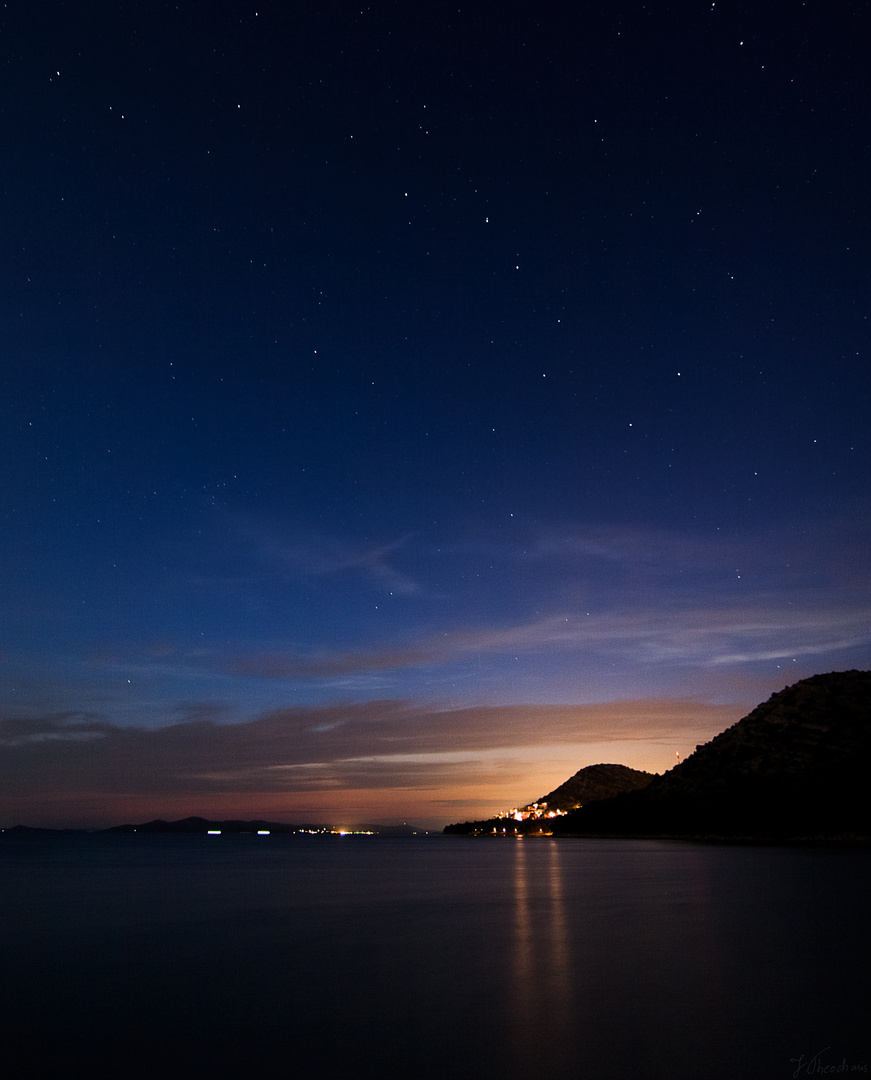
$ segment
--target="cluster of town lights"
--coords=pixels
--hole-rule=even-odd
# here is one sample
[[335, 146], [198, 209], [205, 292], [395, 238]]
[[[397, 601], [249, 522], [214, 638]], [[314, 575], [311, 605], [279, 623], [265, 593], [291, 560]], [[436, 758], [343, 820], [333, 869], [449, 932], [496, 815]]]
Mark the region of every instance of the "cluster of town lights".
[[567, 811], [561, 810], [549, 810], [546, 803], [533, 803], [526, 807], [522, 808], [513, 808], [507, 811], [498, 814], [496, 818], [503, 819], [511, 819], [518, 821], [553, 818], [566, 815]]

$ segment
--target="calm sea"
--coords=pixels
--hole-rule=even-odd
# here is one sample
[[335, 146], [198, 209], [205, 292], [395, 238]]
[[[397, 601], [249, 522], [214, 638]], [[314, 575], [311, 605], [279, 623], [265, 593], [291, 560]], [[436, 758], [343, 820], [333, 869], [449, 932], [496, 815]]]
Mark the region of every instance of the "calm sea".
[[0, 973], [3, 1056], [14, 1077], [252, 1077], [542, 1080], [546, 1078], [771, 1078], [822, 1075], [830, 1065], [871, 1072], [871, 979], [868, 922], [871, 852], [725, 847], [663, 842], [465, 838], [92, 836], [14, 840], [0, 835]]

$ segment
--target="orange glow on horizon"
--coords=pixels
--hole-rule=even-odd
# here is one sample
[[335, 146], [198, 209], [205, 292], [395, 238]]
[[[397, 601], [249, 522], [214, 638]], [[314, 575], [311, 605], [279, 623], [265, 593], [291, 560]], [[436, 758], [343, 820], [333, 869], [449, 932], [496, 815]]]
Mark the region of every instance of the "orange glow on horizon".
[[[746, 713], [746, 708], [656, 701], [580, 707], [575, 714], [578, 734], [598, 735], [596, 741], [565, 741], [572, 725], [563, 718], [555, 730], [552, 709], [529, 707], [516, 731], [527, 745], [487, 747], [470, 745], [454, 730], [445, 731], [443, 751], [427, 746], [363, 758], [338, 759], [323, 764], [324, 787], [315, 786], [313, 772], [302, 790], [269, 789], [277, 777], [299, 778], [300, 773], [263, 769], [250, 785], [264, 784], [262, 791], [173, 790], [173, 777], [164, 778], [165, 791], [135, 793], [66, 789], [54, 778], [54, 791], [0, 791], [0, 825], [98, 828], [199, 816], [215, 820], [231, 818], [348, 827], [361, 825], [406, 823], [433, 831], [453, 822], [484, 819], [538, 801], [580, 769], [596, 763], [615, 763], [655, 773], [663, 772]], [[372, 786], [342, 786], [343, 780], [357, 779], [361, 770], [370, 770]], [[530, 725], [542, 733], [542, 744], [529, 746]], [[214, 787], [221, 787], [221, 777], [215, 776]], [[180, 776], [176, 782], [180, 788], [186, 781]], [[485, 717], [495, 731], [491, 714]]]

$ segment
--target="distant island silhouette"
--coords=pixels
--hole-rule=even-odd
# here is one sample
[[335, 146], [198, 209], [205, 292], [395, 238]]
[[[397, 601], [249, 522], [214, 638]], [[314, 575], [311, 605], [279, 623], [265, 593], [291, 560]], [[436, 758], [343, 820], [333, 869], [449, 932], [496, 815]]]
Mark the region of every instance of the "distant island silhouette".
[[159, 819], [139, 825], [119, 825], [102, 831], [112, 833], [168, 833], [207, 834], [211, 833], [244, 834], [337, 834], [419, 835], [426, 831], [407, 825], [359, 825], [345, 828], [322, 824], [292, 824], [272, 822], [264, 820], [210, 820], [199, 817], [189, 817], [175, 822], [170, 822]]
[[192, 816], [184, 819], [173, 821], [158, 819], [138, 824], [124, 824], [101, 829], [56, 829], [18, 825], [0, 830], [6, 835], [146, 834], [171, 835], [175, 834], [198, 835], [220, 834], [303, 835], [365, 835], [410, 836], [427, 835], [427, 830], [410, 825], [359, 825], [344, 827], [320, 823], [304, 824], [292, 824], [262, 820], [212, 820], [196, 816]]
[[[622, 766], [591, 766], [574, 775], [562, 788], [583, 780], [585, 773], [602, 779], [600, 788], [576, 800], [582, 805], [551, 817], [509, 811], [494, 819], [446, 826], [445, 833], [472, 835], [505, 835], [545, 833], [553, 836], [710, 838], [737, 841], [815, 841], [868, 843], [871, 838], [868, 779], [871, 744], [871, 672], [854, 670], [811, 676], [773, 695], [749, 714], [663, 774], [604, 795], [609, 782], [618, 785], [623, 775], [612, 771]], [[549, 806], [553, 793], [539, 801]]]

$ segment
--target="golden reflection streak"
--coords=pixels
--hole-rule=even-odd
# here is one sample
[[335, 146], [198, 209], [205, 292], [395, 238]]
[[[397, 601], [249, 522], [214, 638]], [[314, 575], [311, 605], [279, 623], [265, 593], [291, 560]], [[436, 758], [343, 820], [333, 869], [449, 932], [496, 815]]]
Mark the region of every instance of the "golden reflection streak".
[[513, 961], [515, 995], [518, 999], [518, 1004], [525, 1008], [529, 1005], [529, 991], [533, 974], [533, 932], [529, 901], [529, 893], [527, 877], [527, 843], [522, 837], [513, 842], [515, 846], [514, 875], [514, 938]]
[[533, 932], [527, 871], [528, 841], [519, 836], [516, 840], [499, 841], [513, 844], [514, 852], [513, 875], [514, 909], [511, 961], [512, 978], [509, 1008], [510, 1024], [508, 1034], [512, 1047], [512, 1058], [517, 1062], [522, 1062], [525, 1069], [535, 1059], [536, 1017], [539, 995], [533, 968]]
[[563, 868], [561, 860], [560, 841], [549, 840], [549, 866], [550, 922], [548, 940], [550, 948], [550, 983], [555, 999], [565, 1005], [568, 1001], [570, 993], [570, 959], [566, 907], [564, 896]]
[[513, 887], [514, 900], [511, 1008], [511, 1035], [516, 1060], [528, 1062], [530, 1069], [543, 1060], [564, 1059], [572, 1053], [574, 1021], [572, 1005], [572, 967], [562, 854], [559, 841], [518, 838], [514, 843]]

